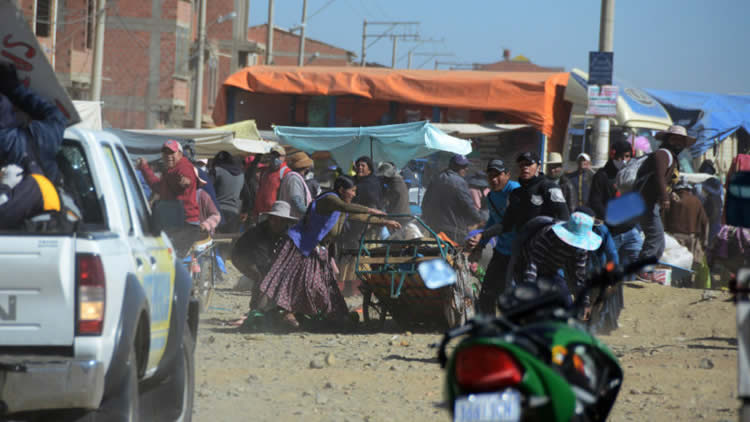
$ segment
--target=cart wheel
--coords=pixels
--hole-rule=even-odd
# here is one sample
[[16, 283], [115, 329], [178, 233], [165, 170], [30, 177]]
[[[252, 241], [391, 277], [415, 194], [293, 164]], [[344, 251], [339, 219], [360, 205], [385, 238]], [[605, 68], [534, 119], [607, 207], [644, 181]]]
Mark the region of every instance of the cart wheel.
[[362, 307], [363, 313], [363, 317], [365, 324], [369, 325], [372, 321], [377, 323], [376, 328], [381, 329], [384, 325], [386, 316], [386, 312], [383, 306], [373, 294], [372, 292], [368, 291], [363, 293], [363, 303]]

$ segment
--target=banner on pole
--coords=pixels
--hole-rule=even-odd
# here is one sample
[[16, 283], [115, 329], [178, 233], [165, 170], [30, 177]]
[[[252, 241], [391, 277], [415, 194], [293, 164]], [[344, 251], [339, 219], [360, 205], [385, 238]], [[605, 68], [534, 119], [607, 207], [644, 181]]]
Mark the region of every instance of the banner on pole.
[[55, 103], [68, 120], [68, 126], [80, 122], [80, 118], [69, 96], [59, 82], [38, 41], [26, 22], [21, 11], [16, 6], [16, 2], [12, 0], [0, 0], [0, 61], [10, 62], [15, 64], [20, 81], [40, 95]]
[[615, 116], [617, 109], [617, 99], [619, 91], [618, 86], [611, 85], [597, 86], [588, 85], [588, 105], [586, 113], [587, 115], [600, 116]]

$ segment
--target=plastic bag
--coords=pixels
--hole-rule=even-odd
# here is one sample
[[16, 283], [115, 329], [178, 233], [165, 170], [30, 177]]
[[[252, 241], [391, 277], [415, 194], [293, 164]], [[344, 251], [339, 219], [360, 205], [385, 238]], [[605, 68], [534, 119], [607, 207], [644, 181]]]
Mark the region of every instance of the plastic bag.
[[665, 250], [660, 260], [661, 262], [691, 270], [693, 263], [693, 253], [685, 247], [681, 245], [671, 236], [665, 233]]

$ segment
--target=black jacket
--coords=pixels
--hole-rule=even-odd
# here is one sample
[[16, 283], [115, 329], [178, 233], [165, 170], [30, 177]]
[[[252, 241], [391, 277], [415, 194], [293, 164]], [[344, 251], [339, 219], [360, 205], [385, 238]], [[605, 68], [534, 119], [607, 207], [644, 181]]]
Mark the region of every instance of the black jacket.
[[482, 222], [482, 218], [479, 212], [475, 207], [466, 180], [453, 170], [449, 169], [440, 173], [428, 187], [422, 202], [422, 215], [425, 222], [436, 231], [443, 231], [456, 242], [463, 242], [464, 238], [468, 232], [468, 227]]
[[539, 216], [548, 216], [558, 220], [569, 220], [570, 214], [566, 200], [560, 187], [552, 181], [548, 180], [543, 176], [537, 176], [527, 181], [520, 181], [521, 187], [512, 191], [509, 198], [509, 203], [503, 223], [503, 232], [518, 231], [530, 220]]
[[[615, 185], [615, 181], [618, 170], [610, 159], [605, 165], [595, 173], [592, 179], [588, 205], [594, 211], [597, 218], [604, 220], [606, 213], [606, 207], [608, 202], [616, 197], [617, 191]], [[635, 223], [627, 223], [622, 225], [613, 227], [609, 226], [610, 232], [614, 235], [620, 234], [630, 230], [635, 226]]]
[[383, 209], [384, 207], [383, 192], [383, 183], [379, 177], [372, 173], [369, 175], [361, 178], [357, 176], [356, 180], [357, 192], [355, 197], [352, 202], [361, 205], [372, 208]]

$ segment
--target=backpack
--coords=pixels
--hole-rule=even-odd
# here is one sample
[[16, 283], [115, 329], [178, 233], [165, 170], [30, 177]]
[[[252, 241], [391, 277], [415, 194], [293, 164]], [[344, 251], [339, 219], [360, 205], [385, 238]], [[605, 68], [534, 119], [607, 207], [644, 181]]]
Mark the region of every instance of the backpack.
[[615, 180], [615, 186], [620, 193], [625, 193], [640, 190], [642, 180], [639, 180], [638, 175], [640, 169], [651, 154], [648, 154], [633, 158], [621, 169], [617, 172]]

